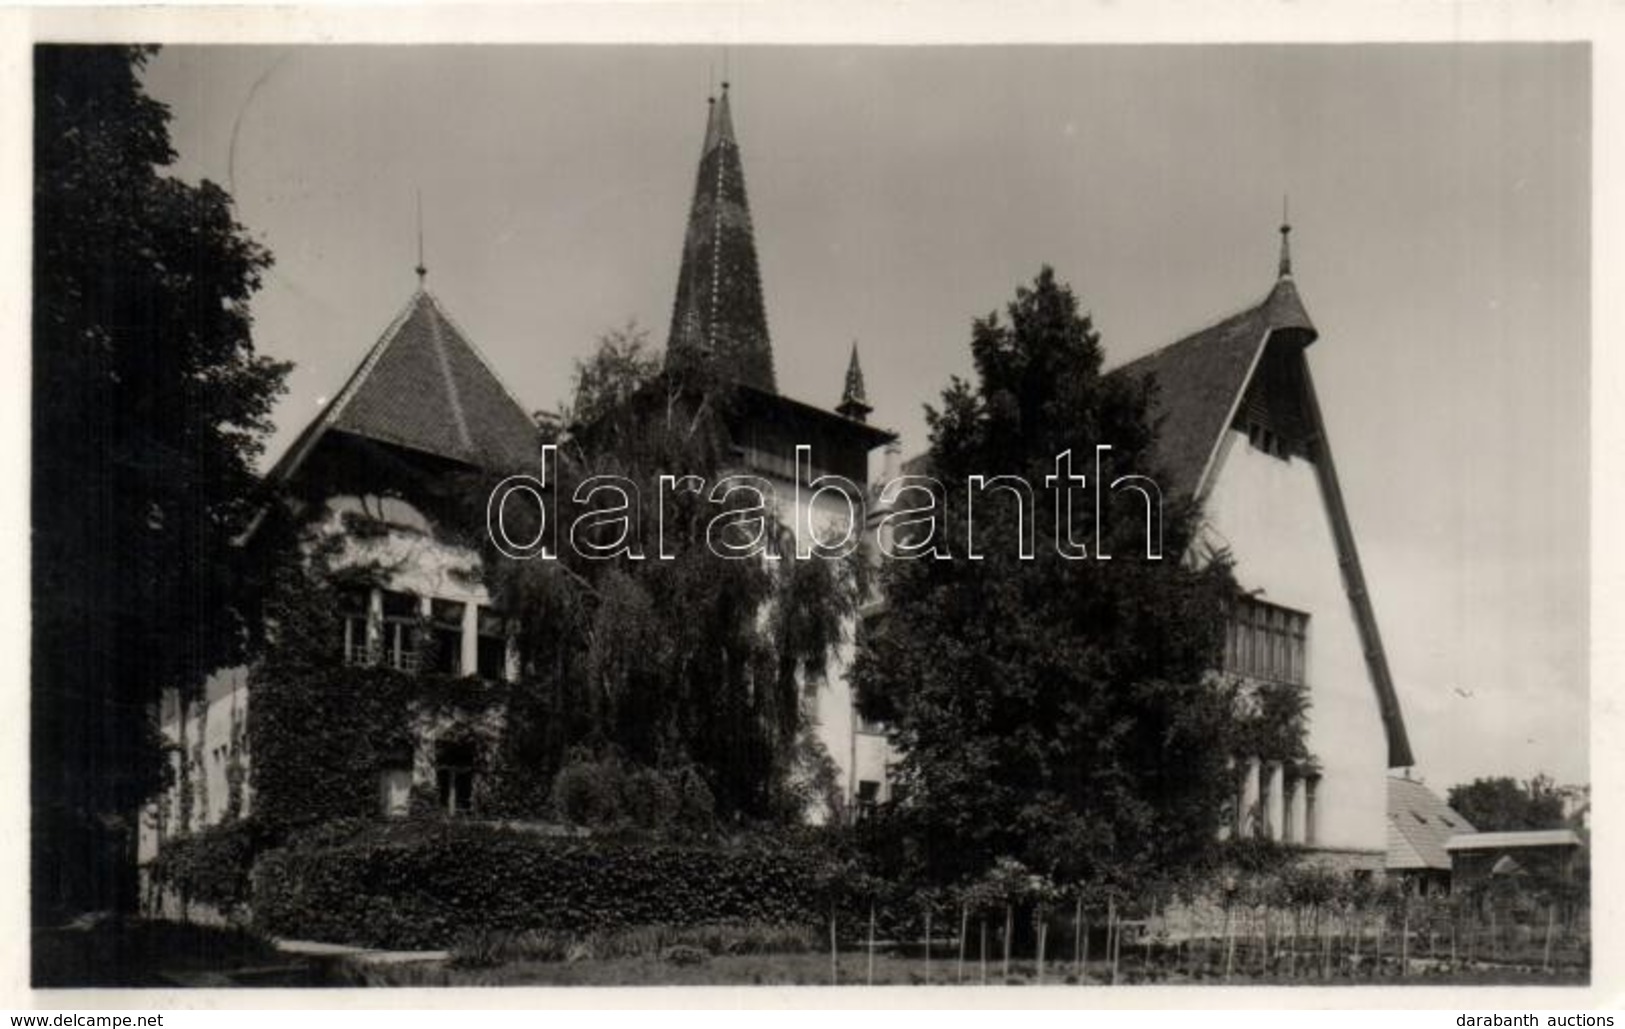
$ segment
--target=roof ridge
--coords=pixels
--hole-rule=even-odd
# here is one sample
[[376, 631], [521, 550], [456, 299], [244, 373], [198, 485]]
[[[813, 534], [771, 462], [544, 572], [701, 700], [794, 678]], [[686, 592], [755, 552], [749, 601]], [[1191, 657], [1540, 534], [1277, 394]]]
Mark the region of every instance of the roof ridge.
[[459, 390], [447, 355], [441, 313], [431, 298], [429, 326], [430, 339], [435, 351], [458, 435], [463, 445], [472, 454], [477, 450], [469, 429]]
[[294, 474], [322, 436], [338, 419], [376, 367], [383, 354], [398, 336], [417, 304], [420, 296], [428, 296], [420, 287], [398, 311], [339, 390], [321, 412], [295, 440], [267, 475], [267, 479], [286, 479]]
[[1268, 302], [1270, 294], [1266, 294], [1263, 298], [1248, 306], [1239, 308], [1224, 316], [1178, 335], [1170, 342], [1154, 348], [1111, 368], [1102, 373], [1108, 375], [1130, 368], [1134, 364], [1165, 352], [1230, 323], [1260, 312]]

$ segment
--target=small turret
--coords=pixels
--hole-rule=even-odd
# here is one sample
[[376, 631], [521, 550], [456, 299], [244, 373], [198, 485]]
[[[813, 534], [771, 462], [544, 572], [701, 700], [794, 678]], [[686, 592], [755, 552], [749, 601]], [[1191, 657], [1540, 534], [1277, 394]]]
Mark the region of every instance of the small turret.
[[836, 408], [836, 412], [849, 419], [865, 423], [873, 408], [867, 401], [863, 375], [859, 361], [856, 340], [852, 347], [841, 400]]

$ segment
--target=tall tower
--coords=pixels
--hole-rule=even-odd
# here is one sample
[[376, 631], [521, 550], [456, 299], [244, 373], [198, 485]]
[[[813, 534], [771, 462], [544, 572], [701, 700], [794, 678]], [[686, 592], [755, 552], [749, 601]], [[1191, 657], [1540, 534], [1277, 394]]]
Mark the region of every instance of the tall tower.
[[685, 240], [667, 349], [668, 369], [703, 365], [725, 378], [768, 392], [776, 392], [772, 351], [742, 166], [731, 118], [728, 82], [723, 82], [720, 97], [710, 99], [708, 121]]

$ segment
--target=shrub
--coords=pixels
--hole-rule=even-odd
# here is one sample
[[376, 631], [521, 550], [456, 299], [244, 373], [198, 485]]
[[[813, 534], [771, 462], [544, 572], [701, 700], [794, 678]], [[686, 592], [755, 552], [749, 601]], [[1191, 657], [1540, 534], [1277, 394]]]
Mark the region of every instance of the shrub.
[[213, 905], [223, 913], [230, 913], [247, 902], [250, 894], [250, 872], [259, 855], [274, 842], [271, 832], [260, 823], [252, 820], [241, 820], [209, 827], [198, 832], [166, 841], [150, 868], [154, 885], [173, 891], [184, 899]]
[[485, 968], [498, 966], [508, 960], [513, 948], [514, 933], [478, 930], [462, 936], [452, 948], [448, 964], [456, 968]]
[[324, 836], [321, 844], [303, 842], [265, 854], [254, 871], [254, 911], [259, 924], [269, 933], [372, 946], [409, 949], [441, 947], [480, 931], [519, 933], [528, 945], [551, 940], [528, 933], [561, 933], [598, 951], [610, 949], [616, 931], [656, 925], [683, 930], [720, 923], [787, 928], [821, 926], [828, 910], [816, 893], [816, 869], [824, 857], [817, 848], [764, 838], [728, 844], [702, 844], [539, 836], [499, 826], [454, 822], [425, 822], [375, 826], [344, 837]]
[[686, 829], [710, 829], [714, 822], [714, 797], [704, 779], [691, 767], [660, 770], [643, 767], [630, 767], [614, 754], [570, 760], [556, 775], [552, 789], [552, 806], [557, 816], [572, 824], [602, 829], [632, 827], [649, 830]]
[[624, 816], [622, 797], [626, 787], [625, 776], [618, 761], [608, 760], [578, 761], [564, 766], [555, 777], [552, 792], [553, 808], [559, 816], [572, 824], [598, 827], [613, 826], [621, 822]]
[[802, 953], [820, 950], [824, 944], [821, 935], [809, 927], [754, 923], [721, 923], [682, 927], [648, 925], [625, 929], [577, 933], [549, 930], [531, 930], [519, 933], [481, 930], [463, 935], [452, 949], [451, 965], [463, 968], [492, 967], [511, 962], [560, 962], [586, 956], [603, 959], [626, 958], [659, 958], [671, 948], [682, 947], [699, 950], [709, 955], [760, 955]]
[[670, 826], [677, 818], [679, 801], [678, 792], [665, 775], [652, 769], [637, 769], [625, 777], [623, 789], [623, 806], [626, 814], [633, 824], [643, 828], [660, 829]]

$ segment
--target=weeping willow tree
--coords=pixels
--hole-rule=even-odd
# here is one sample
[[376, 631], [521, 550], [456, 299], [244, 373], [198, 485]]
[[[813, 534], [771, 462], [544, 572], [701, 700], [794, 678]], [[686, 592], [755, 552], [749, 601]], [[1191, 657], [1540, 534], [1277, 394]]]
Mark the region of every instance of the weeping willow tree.
[[[644, 768], [693, 771], [709, 786], [718, 816], [727, 821], [791, 821], [832, 792], [834, 767], [813, 734], [805, 683], [820, 681], [832, 650], [842, 639], [864, 588], [862, 559], [797, 559], [792, 531], [764, 490], [719, 488], [730, 468], [736, 407], [732, 387], [697, 370], [664, 374], [638, 332], [617, 332], [602, 339], [595, 355], [577, 367], [574, 424], [553, 441], [556, 451], [527, 472], [545, 484], [534, 506], [510, 500], [501, 511], [512, 539], [549, 538], [554, 555], [519, 561], [487, 540], [487, 586], [517, 627], [522, 675], [529, 684], [510, 715], [509, 762], [535, 772], [525, 778], [539, 789], [572, 754], [613, 752], [617, 759]], [[761, 553], [740, 557], [757, 540]]]

